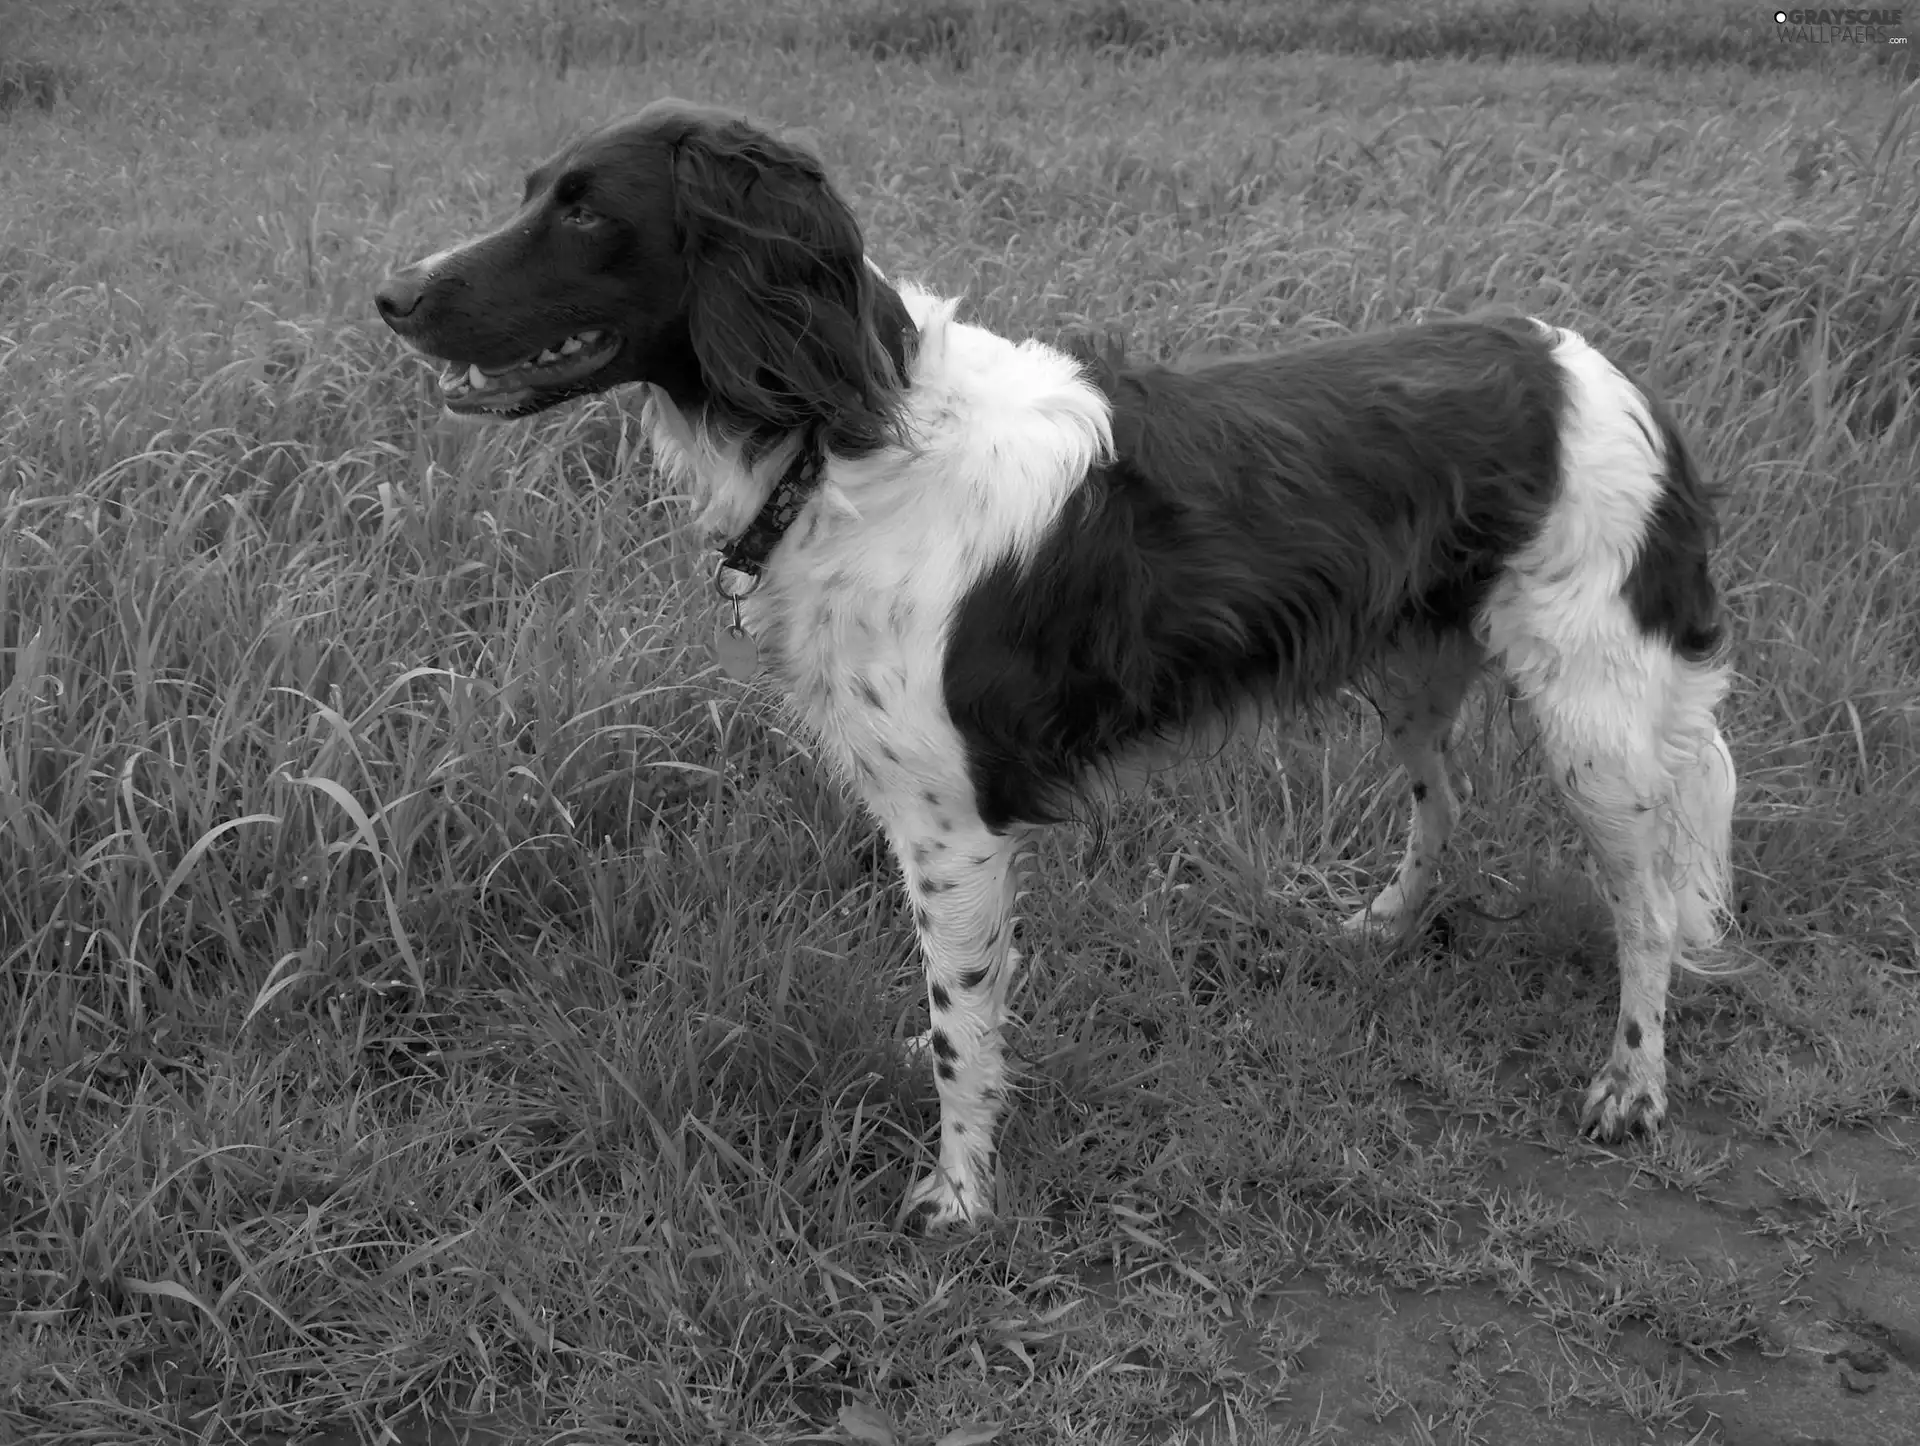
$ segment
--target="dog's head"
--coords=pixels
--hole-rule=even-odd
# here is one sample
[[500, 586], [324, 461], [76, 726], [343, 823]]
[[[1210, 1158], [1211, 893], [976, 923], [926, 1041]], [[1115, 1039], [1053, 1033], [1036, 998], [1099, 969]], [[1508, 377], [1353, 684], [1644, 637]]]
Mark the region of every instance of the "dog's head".
[[506, 418], [530, 415], [575, 397], [636, 381], [657, 386], [684, 414], [735, 433], [763, 437], [812, 428], [843, 454], [858, 455], [892, 439], [897, 399], [914, 333], [903, 304], [865, 259], [860, 227], [812, 154], [728, 113], [667, 100], [583, 137], [531, 172], [518, 212], [497, 230], [404, 268], [379, 287], [375, 303], [387, 324], [420, 351], [443, 363], [442, 400], [456, 414]]

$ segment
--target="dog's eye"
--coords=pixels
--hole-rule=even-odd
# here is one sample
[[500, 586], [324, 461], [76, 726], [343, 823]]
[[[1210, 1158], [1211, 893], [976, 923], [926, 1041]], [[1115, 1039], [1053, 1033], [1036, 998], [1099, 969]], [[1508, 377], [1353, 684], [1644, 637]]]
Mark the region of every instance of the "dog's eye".
[[598, 214], [586, 207], [576, 205], [565, 211], [561, 218], [563, 223], [573, 226], [587, 228], [597, 225], [602, 218]]

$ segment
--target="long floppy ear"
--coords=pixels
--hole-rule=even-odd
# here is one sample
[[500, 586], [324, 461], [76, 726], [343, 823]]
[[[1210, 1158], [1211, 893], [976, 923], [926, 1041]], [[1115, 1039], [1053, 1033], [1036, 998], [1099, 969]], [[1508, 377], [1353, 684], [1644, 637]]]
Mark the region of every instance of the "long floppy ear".
[[691, 337], [709, 391], [724, 419], [762, 434], [816, 429], [832, 451], [859, 456], [897, 440], [897, 404], [912, 326], [897, 294], [866, 263], [859, 225], [813, 155], [738, 120], [699, 124], [676, 142], [673, 166], [676, 220], [688, 272]]

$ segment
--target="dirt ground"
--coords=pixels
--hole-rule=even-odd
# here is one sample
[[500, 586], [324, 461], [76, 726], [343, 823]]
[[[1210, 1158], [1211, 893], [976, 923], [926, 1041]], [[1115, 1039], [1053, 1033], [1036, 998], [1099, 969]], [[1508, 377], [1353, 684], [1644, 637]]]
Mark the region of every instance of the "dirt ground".
[[[1300, 1358], [1290, 1404], [1277, 1415], [1299, 1427], [1336, 1420], [1344, 1442], [1479, 1441], [1514, 1446], [1689, 1440], [1696, 1432], [1740, 1446], [1911, 1446], [1920, 1436], [1920, 1130], [1836, 1132], [1804, 1158], [1788, 1147], [1742, 1139], [1706, 1111], [1692, 1111], [1690, 1129], [1704, 1148], [1732, 1150], [1727, 1170], [1697, 1193], [1665, 1188], [1636, 1174], [1632, 1154], [1510, 1145], [1497, 1172], [1501, 1183], [1532, 1188], [1578, 1211], [1598, 1235], [1641, 1241], [1710, 1275], [1729, 1261], [1780, 1273], [1784, 1297], [1766, 1311], [1762, 1347], [1740, 1346], [1722, 1360], [1705, 1360], [1628, 1330], [1614, 1352], [1657, 1377], [1663, 1367], [1683, 1374], [1684, 1388], [1697, 1394], [1684, 1431], [1650, 1431], [1619, 1410], [1542, 1399], [1541, 1376], [1552, 1382], [1559, 1349], [1548, 1326], [1483, 1287], [1336, 1297], [1308, 1280], [1287, 1306], [1309, 1318], [1320, 1334]], [[1797, 1207], [1777, 1183], [1797, 1168], [1855, 1180], [1861, 1198], [1879, 1197], [1897, 1210], [1891, 1233], [1872, 1243], [1806, 1257], [1772, 1228], [1790, 1226]], [[1569, 1359], [1559, 1373], [1572, 1389], [1580, 1369]]]

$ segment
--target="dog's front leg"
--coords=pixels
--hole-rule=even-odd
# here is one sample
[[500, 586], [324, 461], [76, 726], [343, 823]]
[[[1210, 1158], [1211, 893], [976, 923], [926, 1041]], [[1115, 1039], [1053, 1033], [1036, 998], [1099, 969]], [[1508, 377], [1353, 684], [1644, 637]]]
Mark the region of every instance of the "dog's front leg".
[[993, 1212], [994, 1132], [1004, 1093], [1002, 1031], [1008, 991], [1020, 962], [1011, 944], [1021, 842], [1017, 836], [992, 833], [980, 820], [930, 803], [925, 814], [893, 823], [888, 828], [905, 877], [926, 974], [931, 1020], [926, 1041], [942, 1109], [938, 1167], [914, 1186], [906, 1203], [925, 1229], [979, 1224]]

